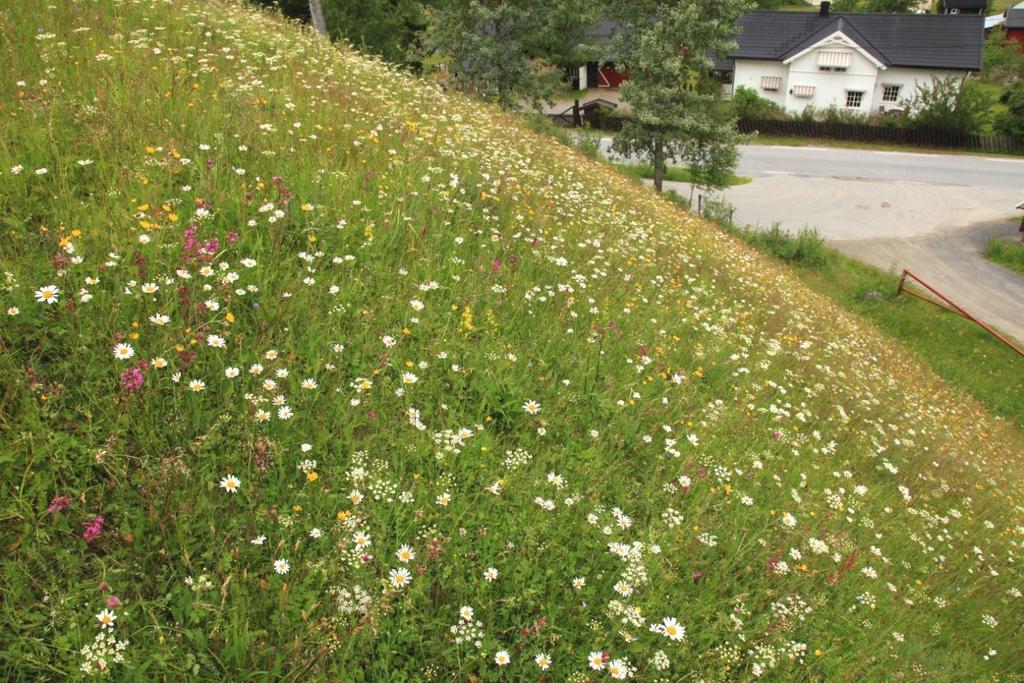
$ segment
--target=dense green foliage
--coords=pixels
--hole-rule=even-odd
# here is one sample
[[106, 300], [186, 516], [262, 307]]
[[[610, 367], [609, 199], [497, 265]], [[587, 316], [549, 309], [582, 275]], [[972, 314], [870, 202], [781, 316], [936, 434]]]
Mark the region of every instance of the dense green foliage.
[[596, 18], [595, 6], [582, 0], [514, 0], [433, 0], [429, 28], [423, 40], [427, 50], [445, 56], [452, 85], [506, 108], [517, 108], [525, 104], [537, 108], [552, 96], [563, 80], [563, 71], [560, 67], [573, 62], [585, 28]]
[[1019, 42], [1007, 38], [1005, 28], [997, 27], [987, 35], [984, 45], [981, 78], [989, 82], [1009, 86], [1024, 77], [1024, 53]]
[[917, 9], [919, 2], [915, 0], [835, 0], [832, 4], [834, 12], [865, 12], [888, 13], [910, 13]]
[[933, 130], [966, 133], [978, 133], [987, 122], [992, 102], [990, 97], [973, 81], [952, 77], [935, 79], [929, 84], [918, 84], [908, 106], [911, 124], [917, 127]]
[[1024, 80], [1018, 82], [1006, 92], [1003, 99], [1007, 109], [996, 116], [995, 124], [997, 131], [1024, 141]]
[[770, 100], [760, 96], [756, 90], [743, 86], [738, 86], [734, 91], [731, 101], [737, 118], [751, 120], [764, 120], [781, 119], [787, 117], [784, 109]]
[[323, 0], [324, 17], [330, 36], [347, 42], [365, 53], [378, 55], [391, 62], [398, 64], [417, 63], [415, 52], [422, 32], [426, 27], [426, 17], [422, 3], [416, 0]]
[[71, 0], [45, 4], [11, 0], [0, 6], [1, 103], [0, 462], [0, 678], [39, 681], [104, 675], [120, 680], [484, 681], [1013, 680], [1021, 670], [1023, 516], [1019, 432], [941, 379], [878, 330], [804, 287], [788, 270], [611, 169], [528, 129], [520, 118], [442, 90], [262, 12], [218, 0]]

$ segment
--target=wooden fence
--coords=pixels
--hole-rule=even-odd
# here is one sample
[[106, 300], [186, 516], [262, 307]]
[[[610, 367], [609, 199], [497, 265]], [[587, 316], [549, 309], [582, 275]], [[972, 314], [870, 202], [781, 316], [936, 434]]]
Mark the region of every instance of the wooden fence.
[[1024, 141], [1002, 135], [978, 135], [917, 128], [878, 126], [868, 124], [793, 120], [766, 120], [760, 121], [740, 120], [737, 125], [739, 132], [747, 134], [757, 132], [765, 136], [800, 137], [938, 148], [965, 149], [992, 152], [1024, 154]]
[[[581, 117], [581, 122], [585, 122], [589, 127], [597, 130], [612, 131], [621, 131], [623, 123], [626, 119], [619, 117], [603, 116], [599, 114], [593, 115], [586, 115]], [[549, 118], [558, 126], [571, 128], [575, 126], [574, 120], [572, 112], [557, 114], [548, 114]]]
[[[746, 134], [759, 133], [767, 136], [796, 137], [938, 148], [971, 150], [997, 153], [1024, 154], [1024, 141], [1003, 135], [978, 135], [917, 128], [880, 126], [860, 123], [790, 120], [738, 120], [737, 125], [739, 132]], [[623, 117], [597, 116], [586, 120], [591, 127], [598, 130], [617, 131], [622, 129]], [[554, 124], [565, 127], [574, 127], [572, 113], [549, 115]]]

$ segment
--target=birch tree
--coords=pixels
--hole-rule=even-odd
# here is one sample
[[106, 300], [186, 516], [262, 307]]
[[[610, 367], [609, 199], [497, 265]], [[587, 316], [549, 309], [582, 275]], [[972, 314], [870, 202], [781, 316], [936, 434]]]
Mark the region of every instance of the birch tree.
[[317, 32], [326, 37], [328, 34], [321, 4], [321, 0], [309, 0], [309, 5], [311, 20], [312, 24]]

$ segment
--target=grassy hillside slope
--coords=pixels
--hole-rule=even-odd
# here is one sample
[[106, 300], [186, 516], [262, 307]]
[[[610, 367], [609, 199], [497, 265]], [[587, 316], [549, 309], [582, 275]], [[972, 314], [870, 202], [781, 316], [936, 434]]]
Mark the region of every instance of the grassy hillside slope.
[[49, 4], [12, 0], [0, 7], [0, 207], [2, 267], [0, 346], [0, 669], [5, 680], [53, 680], [106, 673], [118, 679], [429, 681], [1019, 680], [1023, 665], [1021, 436], [913, 362], [893, 344], [734, 239], [496, 111], [453, 97], [266, 15], [217, 1], [77, 0]]

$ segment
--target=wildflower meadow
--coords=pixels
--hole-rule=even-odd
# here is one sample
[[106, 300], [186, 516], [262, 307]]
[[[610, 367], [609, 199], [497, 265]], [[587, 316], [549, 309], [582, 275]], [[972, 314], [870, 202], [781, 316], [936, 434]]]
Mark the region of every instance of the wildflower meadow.
[[0, 663], [3, 680], [458, 681], [1019, 681], [1024, 679], [1024, 498], [1021, 433], [942, 381], [869, 325], [813, 294], [780, 266], [612, 169], [525, 127], [519, 119], [335, 45], [278, 16], [224, 0], [6, 0], [0, 9]]

